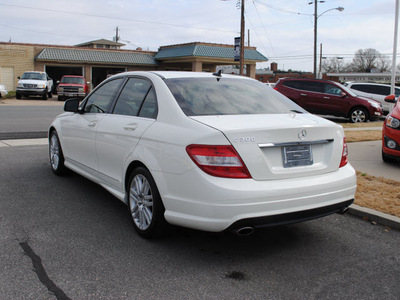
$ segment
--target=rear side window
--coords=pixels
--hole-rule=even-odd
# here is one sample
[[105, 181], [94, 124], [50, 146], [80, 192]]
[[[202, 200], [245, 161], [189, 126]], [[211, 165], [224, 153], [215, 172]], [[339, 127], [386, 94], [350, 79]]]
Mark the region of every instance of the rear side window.
[[324, 93], [325, 91], [324, 83], [323, 82], [300, 80], [288, 80], [283, 83], [284, 87], [285, 86], [301, 90]]
[[369, 92], [368, 86], [364, 85], [360, 85], [354, 84], [349, 88], [356, 90], [364, 92]]
[[270, 114], [287, 113], [291, 111], [305, 112], [304, 110], [287, 98], [278, 92], [255, 80], [227, 78], [178, 78], [164, 80], [184, 113], [189, 116], [214, 115], [260, 114]]
[[368, 84], [355, 84], [350, 87], [353, 89], [367, 93], [381, 95], [385, 96], [390, 94], [390, 87]]
[[137, 116], [151, 118], [155, 118], [157, 114], [157, 105], [155, 93], [151, 83], [147, 80], [139, 78], [129, 78], [122, 91], [118, 99], [114, 109], [113, 114], [127, 115], [132, 116]]

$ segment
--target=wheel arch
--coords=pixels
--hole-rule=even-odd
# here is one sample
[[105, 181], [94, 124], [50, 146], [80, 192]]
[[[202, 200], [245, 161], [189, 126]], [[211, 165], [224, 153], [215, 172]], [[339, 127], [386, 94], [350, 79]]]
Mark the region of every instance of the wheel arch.
[[146, 169], [151, 173], [150, 171], [146, 166], [146, 165], [141, 162], [137, 160], [135, 160], [131, 162], [126, 170], [124, 180], [124, 186], [126, 193], [129, 189], [129, 181], [130, 175], [133, 171], [135, 169], [138, 167], [143, 167]]

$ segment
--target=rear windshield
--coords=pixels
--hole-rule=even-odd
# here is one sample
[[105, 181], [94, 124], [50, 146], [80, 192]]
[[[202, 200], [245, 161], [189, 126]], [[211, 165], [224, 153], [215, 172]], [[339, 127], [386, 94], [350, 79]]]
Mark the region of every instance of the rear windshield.
[[176, 78], [174, 79], [165, 79], [165, 82], [171, 91], [180, 107], [187, 116], [216, 115], [258, 114], [277, 114], [293, 112], [306, 113], [304, 110], [287, 98], [269, 87], [255, 80], [248, 80], [229, 78]]
[[63, 77], [61, 81], [61, 83], [65, 83], [78, 84], [85, 84], [85, 82], [83, 78], [79, 77]]

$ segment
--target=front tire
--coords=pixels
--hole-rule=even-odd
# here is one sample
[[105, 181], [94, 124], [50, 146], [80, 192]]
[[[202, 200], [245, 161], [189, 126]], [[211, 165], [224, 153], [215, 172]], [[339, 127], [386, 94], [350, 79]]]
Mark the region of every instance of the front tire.
[[352, 123], [367, 122], [368, 120], [368, 114], [365, 109], [361, 108], [354, 108], [350, 113], [350, 120]]
[[135, 229], [142, 237], [148, 238], [160, 236], [164, 233], [167, 224], [164, 217], [165, 208], [154, 180], [149, 171], [143, 167], [137, 167], [132, 173], [129, 179], [128, 192], [128, 203], [130, 215]]
[[63, 153], [59, 139], [57, 134], [55, 130], [53, 130], [50, 135], [49, 144], [49, 154], [50, 164], [53, 172], [57, 175], [61, 175], [65, 173], [66, 169], [64, 165], [64, 158]]
[[42, 100], [47, 100], [48, 98], [48, 96], [47, 89], [43, 92], [42, 96]]
[[21, 94], [20, 93], [16, 93], [16, 99], [21, 99]]
[[48, 98], [52, 98], [53, 97], [53, 93], [51, 89], [48, 94]]

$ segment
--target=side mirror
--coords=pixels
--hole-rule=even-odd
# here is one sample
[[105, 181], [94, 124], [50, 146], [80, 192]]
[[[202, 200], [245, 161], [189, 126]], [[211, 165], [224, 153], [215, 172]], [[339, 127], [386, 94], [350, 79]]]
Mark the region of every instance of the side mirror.
[[395, 95], [391, 95], [387, 96], [384, 98], [385, 102], [392, 103], [396, 103], [396, 99]]
[[347, 96], [348, 95], [344, 92], [342, 92], [340, 96], [341, 97], [343, 98]]
[[57, 84], [61, 82], [59, 81], [58, 79], [56, 82]]
[[19, 79], [20, 79], [20, 76], [16, 77]]
[[67, 112], [71, 112], [76, 113], [81, 111], [79, 109], [80, 99], [76, 98], [72, 98], [67, 100], [66, 100], [64, 104], [64, 111]]

